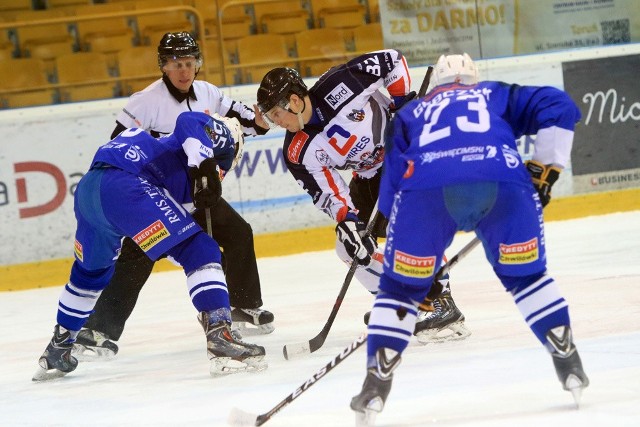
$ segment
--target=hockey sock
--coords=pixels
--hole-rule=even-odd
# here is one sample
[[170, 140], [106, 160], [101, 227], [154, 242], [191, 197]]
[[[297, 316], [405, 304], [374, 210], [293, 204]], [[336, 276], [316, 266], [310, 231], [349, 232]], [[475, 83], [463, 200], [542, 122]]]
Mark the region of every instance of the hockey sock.
[[377, 294], [374, 304], [368, 326], [368, 341], [367, 345], [368, 363], [375, 363], [375, 354], [379, 348], [388, 348], [400, 353], [406, 348], [412, 335], [414, 329], [417, 312], [414, 302], [405, 297], [388, 293]]
[[546, 344], [547, 340], [546, 335], [549, 330], [558, 326], [565, 325], [569, 326], [570, 322], [567, 302], [560, 294], [559, 289], [553, 278], [544, 274], [535, 281], [525, 286], [518, 286], [511, 291], [515, 302], [517, 306], [528, 325], [541, 343]]

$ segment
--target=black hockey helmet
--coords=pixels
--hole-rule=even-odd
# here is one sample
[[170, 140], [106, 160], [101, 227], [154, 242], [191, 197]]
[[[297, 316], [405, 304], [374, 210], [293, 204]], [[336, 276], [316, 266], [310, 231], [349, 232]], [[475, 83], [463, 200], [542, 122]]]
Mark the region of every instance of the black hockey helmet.
[[194, 38], [187, 32], [171, 32], [164, 34], [158, 46], [158, 64], [161, 70], [169, 59], [173, 59], [187, 57], [193, 57], [196, 59], [198, 68], [202, 66], [202, 55], [198, 44]]
[[260, 111], [264, 114], [276, 106], [280, 106], [286, 110], [290, 94], [295, 94], [302, 98], [308, 94], [308, 90], [306, 85], [299, 74], [295, 69], [286, 67], [279, 67], [271, 70], [264, 76], [257, 92], [257, 100]]

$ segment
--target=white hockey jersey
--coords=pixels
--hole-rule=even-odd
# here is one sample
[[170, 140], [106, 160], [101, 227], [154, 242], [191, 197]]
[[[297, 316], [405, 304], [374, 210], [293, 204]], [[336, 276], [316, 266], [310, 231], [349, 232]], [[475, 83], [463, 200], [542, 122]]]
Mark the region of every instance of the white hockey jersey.
[[349, 211], [355, 211], [349, 192], [348, 185], [337, 171], [350, 170], [364, 178], [372, 178], [382, 166], [384, 155], [384, 133], [390, 117], [389, 108], [391, 100], [378, 89], [385, 87], [391, 96], [406, 96], [410, 89], [410, 80], [405, 59], [398, 51], [389, 49], [369, 53], [356, 58], [323, 74], [315, 85], [308, 90], [313, 108], [313, 118], [297, 133], [287, 132], [283, 148], [283, 152], [288, 169], [297, 181], [312, 198], [315, 206], [337, 221], [341, 221]]

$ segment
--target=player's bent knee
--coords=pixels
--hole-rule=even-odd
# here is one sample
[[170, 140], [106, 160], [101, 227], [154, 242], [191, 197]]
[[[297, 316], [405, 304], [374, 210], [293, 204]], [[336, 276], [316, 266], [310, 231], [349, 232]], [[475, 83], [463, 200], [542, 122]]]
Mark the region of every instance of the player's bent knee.
[[507, 276], [498, 274], [498, 277], [506, 290], [513, 294], [518, 292], [523, 289], [527, 287], [541, 278], [546, 272], [546, 270], [544, 270], [530, 275], [522, 276]]

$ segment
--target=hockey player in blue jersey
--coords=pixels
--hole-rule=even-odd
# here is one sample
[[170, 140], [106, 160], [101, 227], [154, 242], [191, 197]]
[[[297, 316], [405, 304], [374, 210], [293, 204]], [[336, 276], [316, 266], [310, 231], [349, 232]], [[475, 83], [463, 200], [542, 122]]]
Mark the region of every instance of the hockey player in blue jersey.
[[232, 166], [237, 149], [241, 144], [242, 133], [232, 134], [222, 118], [213, 118], [203, 112], [185, 112], [178, 115], [174, 133], [156, 140], [141, 129], [128, 129], [97, 150], [89, 170], [79, 182], [74, 195], [74, 207], [77, 223], [75, 238], [75, 258], [69, 279], [59, 299], [57, 318], [53, 337], [39, 360], [39, 368], [33, 378], [34, 382], [64, 376], [75, 369], [78, 363], [71, 353], [75, 338], [91, 313], [98, 298], [111, 279], [123, 237], [131, 237], [152, 261], [166, 254], [182, 266], [186, 275], [188, 291], [206, 335], [211, 375], [231, 373], [241, 370], [259, 370], [265, 368], [263, 347], [238, 341], [230, 332], [231, 317], [226, 281], [220, 264], [221, 256], [219, 246], [194, 220], [181, 204], [193, 202], [197, 209], [210, 209], [221, 195], [221, 179]]
[[[428, 292], [446, 249], [457, 231], [474, 231], [483, 244], [486, 256], [506, 290], [511, 293], [518, 308], [533, 333], [550, 353], [563, 388], [572, 392], [577, 403], [581, 392], [589, 383], [573, 340], [567, 303], [553, 278], [547, 272], [542, 208], [550, 201], [552, 186], [569, 160], [575, 124], [580, 118], [579, 110], [566, 93], [551, 87], [521, 86], [489, 81], [479, 82], [475, 65], [468, 54], [441, 56], [436, 64], [428, 93], [425, 97], [408, 103], [395, 116], [386, 135], [385, 167], [380, 187], [380, 209], [389, 219], [388, 237], [384, 257], [384, 271], [368, 325], [367, 372], [361, 392], [352, 399], [351, 406], [361, 424], [372, 425], [376, 414], [381, 411], [390, 391], [393, 373], [412, 333], [417, 304]], [[515, 140], [523, 135], [536, 135], [533, 159], [525, 164], [518, 153]]]

